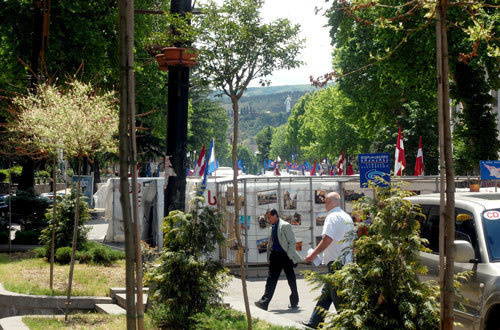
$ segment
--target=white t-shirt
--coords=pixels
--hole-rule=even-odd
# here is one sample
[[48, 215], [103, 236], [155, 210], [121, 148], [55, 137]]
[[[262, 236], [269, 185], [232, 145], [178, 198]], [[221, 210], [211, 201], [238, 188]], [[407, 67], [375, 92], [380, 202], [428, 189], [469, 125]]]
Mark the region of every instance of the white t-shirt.
[[[345, 242], [343, 236], [354, 229], [352, 218], [338, 206], [330, 210], [325, 220], [322, 233], [322, 236], [327, 235], [333, 240], [329, 246], [323, 251], [323, 263], [327, 264], [331, 261], [335, 261], [338, 259], [342, 264], [346, 264], [352, 261], [352, 241], [346, 237]], [[345, 247], [351, 248], [347, 255], [343, 256]], [[343, 259], [340, 259], [341, 255]]]

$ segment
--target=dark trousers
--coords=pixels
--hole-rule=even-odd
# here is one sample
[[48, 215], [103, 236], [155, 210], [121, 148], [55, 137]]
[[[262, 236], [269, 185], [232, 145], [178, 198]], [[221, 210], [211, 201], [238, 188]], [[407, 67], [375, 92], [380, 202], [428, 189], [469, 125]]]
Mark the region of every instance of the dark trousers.
[[[338, 303], [337, 288], [329, 284], [325, 284], [322, 289], [320, 298], [317, 303], [310, 318], [308, 323], [316, 329], [320, 323], [324, 321], [325, 317], [325, 314], [329, 309], [332, 303], [333, 303], [336, 309], [338, 308]], [[328, 263], [328, 273], [333, 273], [338, 270], [340, 265], [332, 262]], [[324, 311], [319, 309], [320, 306]]]
[[297, 305], [299, 300], [296, 281], [296, 276], [293, 268], [293, 262], [284, 251], [276, 252], [272, 251], [270, 255], [268, 275], [266, 282], [265, 291], [263, 297], [258, 301], [267, 307], [272, 298], [274, 294], [277, 283], [282, 270], [284, 270], [289, 286], [291, 290], [290, 303], [293, 307]]

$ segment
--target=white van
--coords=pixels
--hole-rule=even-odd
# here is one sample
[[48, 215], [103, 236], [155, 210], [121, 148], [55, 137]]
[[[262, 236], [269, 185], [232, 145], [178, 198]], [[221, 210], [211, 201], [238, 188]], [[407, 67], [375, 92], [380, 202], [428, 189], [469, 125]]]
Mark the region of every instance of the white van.
[[[463, 324], [466, 329], [500, 329], [500, 193], [488, 193], [475, 192], [471, 193], [455, 193], [455, 200], [455, 273], [466, 271], [473, 271], [473, 277], [462, 286], [461, 292], [467, 300], [460, 301], [465, 307], [465, 311], [455, 308], [455, 320]], [[421, 205], [423, 213], [426, 217], [421, 222], [421, 235], [428, 240], [431, 253], [421, 252], [421, 261], [427, 266], [429, 271], [426, 278], [436, 280], [439, 284], [439, 210], [440, 198], [439, 194], [430, 194], [410, 197], [412, 203]]]

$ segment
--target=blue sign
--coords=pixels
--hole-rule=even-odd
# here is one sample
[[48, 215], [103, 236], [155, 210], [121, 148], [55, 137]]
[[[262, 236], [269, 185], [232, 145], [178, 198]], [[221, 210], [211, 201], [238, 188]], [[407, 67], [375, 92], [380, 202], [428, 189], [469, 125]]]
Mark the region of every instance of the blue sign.
[[493, 160], [491, 161], [480, 161], [480, 165], [481, 179], [484, 180], [499, 180], [500, 178], [500, 161], [498, 160]]
[[[390, 182], [390, 157], [389, 153], [379, 153], [375, 154], [358, 154], [358, 161], [360, 172], [360, 187], [364, 188], [368, 187], [368, 182], [383, 187], [388, 186]], [[383, 182], [375, 179], [380, 178], [384, 180]]]
[[[81, 175], [80, 178], [80, 187], [81, 195], [82, 195], [86, 197], [86, 201], [89, 205], [89, 209], [93, 204], [93, 176], [91, 175]], [[79, 177], [75, 175], [72, 179], [74, 189], [75, 188], [76, 189], [78, 178]]]

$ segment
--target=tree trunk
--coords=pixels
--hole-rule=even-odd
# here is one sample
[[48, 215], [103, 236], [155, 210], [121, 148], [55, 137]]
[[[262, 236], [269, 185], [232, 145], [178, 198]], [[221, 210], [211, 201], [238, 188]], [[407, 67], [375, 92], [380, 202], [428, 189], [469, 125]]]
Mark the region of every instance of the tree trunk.
[[57, 193], [57, 155], [54, 155], [53, 164], [53, 171], [52, 176], [54, 184], [53, 195], [53, 208], [52, 231], [51, 235], [50, 254], [50, 288], [53, 292], [53, 274], [54, 264], [55, 242], [55, 234], [56, 220], [57, 222], [56, 215], [56, 211], [57, 199], [56, 201]]
[[444, 250], [439, 253], [445, 252], [446, 258], [444, 272], [442, 276], [441, 297], [442, 295], [441, 308], [441, 329], [453, 329], [454, 285], [454, 247], [455, 225], [455, 205], [454, 194], [455, 190], [452, 148], [450, 112], [449, 103], [449, 66], [448, 57], [447, 20], [447, 14], [448, 0], [441, 0], [436, 9], [436, 16], [439, 27], [437, 39], [441, 43], [441, 47], [438, 51], [438, 67], [441, 66], [441, 78], [438, 83], [442, 85], [439, 90], [441, 93], [439, 102], [442, 121], [442, 125], [439, 126], [442, 135], [443, 143], [440, 150], [441, 157], [444, 158], [444, 167], [440, 171], [445, 171], [446, 177], [446, 201], [443, 213], [443, 197], [441, 194], [441, 222], [445, 224], [444, 237], [440, 239], [444, 242]]
[[97, 184], [101, 182], [100, 175], [100, 164], [98, 159], [97, 156], [94, 160], [92, 167], [93, 177], [94, 178], [93, 183], [93, 192], [95, 193], [97, 190]]
[[439, 236], [439, 274], [440, 296], [440, 311], [441, 321], [440, 328], [443, 329], [445, 312], [444, 306], [447, 299], [444, 289], [444, 278], [445, 234], [445, 179], [444, 146], [443, 113], [443, 87], [442, 82], [443, 78], [442, 61], [442, 47], [441, 24], [441, 8], [438, 4], [436, 7], [436, 44], [437, 64], [438, 110], [439, 151], [440, 153], [439, 163], [440, 172], [440, 213]]
[[[40, 55], [42, 38], [43, 20], [41, 9], [41, 2], [37, 0], [33, 0], [33, 25], [32, 44], [30, 66], [31, 71], [29, 77], [30, 77], [29, 86], [32, 93], [36, 95], [39, 77], [38, 78], [39, 70], [39, 59]], [[23, 169], [18, 184], [18, 190], [22, 190], [26, 191], [30, 188], [34, 188], [34, 160], [27, 156], [23, 156], [22, 161]]]
[[[137, 178], [137, 151], [136, 136], [135, 113], [135, 106], [131, 106], [129, 115], [130, 121], [130, 130], [131, 162], [130, 169], [132, 180], [132, 205], [135, 239], [134, 241], [135, 245], [135, 263], [137, 302], [136, 309], [138, 318], [137, 319], [137, 325], [139, 330], [144, 330], [144, 316], [143, 293], [143, 286], [142, 264], [141, 241], [141, 229], [138, 208], [138, 190], [139, 184]], [[133, 79], [130, 83], [132, 86], [129, 91], [133, 94], [135, 90]]]
[[233, 175], [234, 206], [234, 215], [235, 213], [234, 223], [238, 247], [238, 253], [241, 261], [240, 264], [240, 269], [243, 293], [244, 300], [247, 319], [247, 325], [248, 329], [252, 329], [252, 321], [248, 298], [246, 279], [246, 275], [243, 244], [240, 236], [239, 213], [240, 202], [238, 192], [238, 182], [237, 177], [238, 173], [237, 154], [238, 130], [238, 113], [239, 109], [238, 104], [238, 99], [233, 94], [231, 98], [233, 110], [233, 138], [232, 153]]
[[134, 265], [134, 241], [129, 190], [128, 172], [130, 165], [129, 159], [130, 155], [129, 125], [131, 121], [130, 114], [135, 112], [131, 108], [135, 107], [133, 62], [134, 23], [133, 12], [134, 4], [133, 0], [119, 0], [119, 23], [120, 43], [119, 47], [120, 77], [120, 120], [119, 124], [120, 150], [120, 200], [123, 216], [125, 236], [126, 272], [126, 292], [127, 330], [136, 329], [136, 325]]
[[80, 191], [81, 161], [81, 157], [79, 157], [77, 174], [78, 174], [77, 184], [76, 191], [76, 197], [74, 219], [74, 228], [72, 242], [72, 251], [70, 265], [69, 280], [68, 285], [66, 305], [65, 316], [65, 322], [68, 322], [69, 309], [71, 302], [71, 293], [73, 276], [75, 259], [77, 241], [78, 225], [79, 221]]

